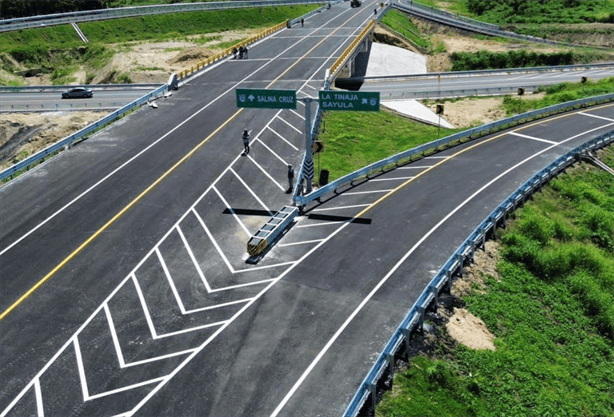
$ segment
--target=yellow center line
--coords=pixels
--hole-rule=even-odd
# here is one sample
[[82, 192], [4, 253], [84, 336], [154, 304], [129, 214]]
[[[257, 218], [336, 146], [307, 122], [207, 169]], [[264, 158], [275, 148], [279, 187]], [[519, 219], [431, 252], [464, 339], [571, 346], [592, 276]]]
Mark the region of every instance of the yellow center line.
[[[509, 134], [508, 131], [480, 142], [464, 149], [444, 159], [416, 175], [402, 184], [401, 184], [374, 202], [359, 213], [353, 217], [357, 218], [361, 217], [374, 207], [384, 201], [395, 193], [433, 169], [464, 153], [477, 147]], [[521, 130], [535, 126], [549, 121], [556, 120], [574, 115], [583, 110], [583, 109], [575, 111], [545, 120], [541, 120], [518, 128], [510, 131]], [[596, 110], [608, 107], [614, 106], [614, 104], [608, 104], [593, 108], [589, 110]]]
[[[91, 236], [40, 280], [0, 315], [0, 322], [27, 298], [39, 288], [85, 248], [124, 214], [130, 209], [188, 159], [199, 149], [215, 135], [225, 127], [243, 111], [243, 109], [239, 109], [222, 124], [204, 139], [149, 186], [145, 190], [122, 209]], [[318, 46], [333, 35], [333, 34], [341, 28], [338, 28], [304, 54], [300, 59], [289, 67], [269, 84], [266, 88], [270, 87], [299, 63]]]

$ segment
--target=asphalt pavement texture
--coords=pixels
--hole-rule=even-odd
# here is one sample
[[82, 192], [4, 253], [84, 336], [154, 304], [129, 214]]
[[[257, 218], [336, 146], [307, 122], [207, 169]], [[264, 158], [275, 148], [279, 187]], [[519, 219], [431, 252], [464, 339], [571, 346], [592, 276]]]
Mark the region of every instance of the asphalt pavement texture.
[[[157, 109], [143, 108], [89, 140], [0, 188], [0, 227], [1, 311], [6, 311], [25, 292], [60, 266], [47, 280], [0, 321], [0, 353], [2, 357], [0, 415], [90, 416], [137, 415], [147, 416], [340, 415], [390, 336], [429, 280], [477, 224], [525, 180], [563, 152], [614, 126], [614, 108], [610, 105], [556, 117], [513, 129], [524, 136], [501, 133], [464, 144], [344, 189], [311, 206], [276, 246], [256, 265], [247, 264], [246, 242], [270, 214], [290, 202], [285, 190], [287, 162], [299, 167], [304, 143], [304, 110], [236, 110], [234, 88], [298, 89], [300, 95], [316, 96], [327, 69], [371, 17], [375, 3], [365, 3], [358, 10], [342, 3], [305, 21], [305, 26], [282, 31], [249, 49], [249, 60], [228, 61], [191, 80]], [[253, 130], [250, 155], [242, 156], [241, 131]]]

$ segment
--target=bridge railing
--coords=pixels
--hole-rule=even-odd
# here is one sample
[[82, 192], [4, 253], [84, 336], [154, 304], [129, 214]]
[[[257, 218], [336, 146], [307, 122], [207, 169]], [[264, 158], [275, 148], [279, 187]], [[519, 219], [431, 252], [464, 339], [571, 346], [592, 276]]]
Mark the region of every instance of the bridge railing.
[[575, 148], [558, 158], [523, 184], [489, 214], [474, 230], [457, 249], [436, 274], [415, 302], [380, 354], [345, 411], [344, 417], [355, 417], [368, 399], [373, 406], [376, 400], [375, 396], [380, 378], [388, 371], [392, 375], [395, 358], [399, 353], [402, 345], [408, 346], [411, 332], [419, 325], [423, 323], [426, 310], [432, 302], [437, 303], [439, 293], [445, 288], [450, 286], [451, 280], [455, 273], [461, 272], [464, 264], [472, 259], [476, 248], [483, 247], [487, 236], [492, 234], [498, 225], [504, 224], [509, 214], [543, 185], [578, 159], [582, 154], [614, 143], [614, 129], [593, 139]]
[[283, 5], [315, 4], [322, 3], [322, 0], [262, 0], [258, 1], [232, 1], [193, 3], [187, 3], [133, 7], [103, 9], [87, 11], [64, 13], [0, 20], [0, 32], [62, 24], [138, 16], [172, 13], [216, 10], [240, 8], [250, 8]]
[[299, 206], [303, 207], [310, 202], [317, 200], [328, 193], [335, 192], [337, 188], [349, 184], [370, 174], [397, 165], [403, 161], [408, 161], [415, 157], [419, 157], [438, 152], [441, 148], [445, 149], [471, 139], [477, 138], [522, 123], [572, 109], [584, 107], [614, 100], [614, 93], [567, 102], [532, 111], [517, 115], [451, 135], [402, 152], [369, 165], [335, 180], [325, 186], [313, 191], [309, 194], [302, 196], [295, 196], [294, 203]]
[[69, 147], [76, 142], [83, 140], [86, 136], [104, 127], [108, 124], [118, 119], [127, 113], [137, 108], [146, 103], [150, 100], [162, 96], [168, 89], [168, 85], [165, 84], [126, 105], [94, 123], [84, 128], [60, 141], [55, 143], [8, 168], [0, 172], [0, 181], [4, 182], [6, 178], [11, 178], [22, 171], [27, 170], [33, 165], [36, 164], [50, 155], [60, 151], [65, 147]]

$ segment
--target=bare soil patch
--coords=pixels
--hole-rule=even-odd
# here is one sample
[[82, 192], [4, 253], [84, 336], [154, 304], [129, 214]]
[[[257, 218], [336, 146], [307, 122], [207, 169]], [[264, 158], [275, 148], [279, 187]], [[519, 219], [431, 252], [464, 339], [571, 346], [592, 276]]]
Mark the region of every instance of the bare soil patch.
[[488, 329], [482, 320], [469, 312], [465, 309], [459, 308], [455, 308], [452, 316], [446, 324], [446, 329], [449, 335], [455, 340], [471, 349], [482, 350], [486, 349], [494, 351], [495, 347], [493, 342], [494, 336]]
[[57, 112], [35, 113], [0, 113], [0, 169], [4, 169], [10, 166], [15, 158], [23, 159], [23, 157], [30, 155], [83, 128], [105, 116], [108, 112], [83, 111], [85, 112]]
[[411, 43], [404, 38], [398, 35], [392, 31], [385, 27], [381, 25], [377, 25], [374, 30], [373, 37], [376, 42], [401, 48], [420, 54], [422, 52]]

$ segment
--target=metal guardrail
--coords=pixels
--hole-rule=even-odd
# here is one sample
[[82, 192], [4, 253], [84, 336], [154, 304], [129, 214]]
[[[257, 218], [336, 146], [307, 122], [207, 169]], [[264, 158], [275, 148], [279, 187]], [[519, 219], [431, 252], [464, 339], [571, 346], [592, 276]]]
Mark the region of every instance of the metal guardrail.
[[333, 64], [330, 69], [330, 77], [335, 78], [338, 73], [343, 67], [364, 39], [375, 26], [375, 21], [371, 20], [368, 24], [360, 33], [337, 59]]
[[375, 362], [345, 411], [344, 417], [355, 417], [370, 396], [374, 405], [378, 381], [387, 369], [392, 374], [395, 358], [402, 344], [409, 344], [410, 334], [416, 326], [423, 323], [426, 310], [433, 301], [437, 302], [440, 291], [451, 284], [451, 280], [456, 272], [461, 272], [466, 261], [471, 260], [477, 247], [483, 247], [487, 236], [495, 230], [498, 225], [504, 223], [511, 212], [544, 184], [567, 167], [575, 162], [582, 154], [614, 143], [614, 129], [593, 139], [577, 147], [560, 157], [533, 176], [516, 190], [486, 217], [463, 242], [433, 278], [418, 298], [392, 336]]
[[298, 214], [298, 209], [295, 207], [289, 206], [285, 206], [273, 215], [250, 239], [247, 244], [247, 252], [250, 256], [247, 262], [255, 263], [261, 254], [276, 242]]
[[260, 1], [234, 1], [195, 3], [186, 3], [163, 5], [117, 8], [54, 14], [11, 19], [0, 20], [0, 32], [31, 28], [37, 28], [54, 25], [74, 23], [137, 16], [184, 12], [205, 11], [226, 9], [264, 7], [268, 6], [322, 3], [322, 0], [262, 0]]
[[614, 62], [605, 62], [607, 63], [581, 64], [550, 66], [497, 69], [461, 71], [447, 72], [433, 72], [417, 74], [375, 76], [353, 77], [347, 78], [344, 80], [353, 81], [387, 80], [418, 79], [456, 78], [470, 76], [497, 75], [504, 75], [512, 73], [530, 73], [535, 72], [539, 73], [546, 72], [558, 72], [588, 70], [602, 68], [612, 68], [614, 71]]
[[448, 17], [434, 13], [428, 8], [424, 9], [416, 7], [414, 4], [410, 5], [399, 3], [395, 3], [393, 7], [421, 18], [434, 21], [441, 24], [455, 27], [460, 29], [484, 34], [492, 36], [504, 37], [545, 44], [572, 47], [603, 49], [611, 50], [611, 48], [600, 47], [596, 46], [571, 44], [539, 38], [528, 35], [522, 35], [512, 32], [487, 28], [480, 25], [476, 25], [453, 18]]
[[510, 94], [516, 94], [519, 87], [521, 87], [528, 93], [532, 92], [545, 84], [529, 85], [523, 85], [522, 86], [508, 87], [476, 88], [460, 88], [455, 90], [427, 91], [417, 91], [413, 92], [409, 91], [398, 91], [387, 93], [380, 93], [380, 100], [387, 100], [425, 99], [452, 98], [458, 97], [477, 96], [484, 96]]
[[66, 90], [78, 87], [88, 88], [94, 90], [115, 90], [138, 89], [154, 89], [164, 85], [161, 83], [135, 83], [133, 84], [93, 84], [71, 85], [50, 85], [28, 86], [0, 86], [0, 92], [10, 93], [29, 92], [33, 91], [38, 92], [51, 91]]
[[0, 173], [0, 182], [7, 178], [13, 178], [13, 176], [23, 170], [28, 170], [31, 165], [36, 163], [48, 156], [83, 139], [87, 135], [105, 126], [109, 123], [119, 118], [129, 111], [147, 102], [151, 99], [163, 95], [168, 89], [168, 85], [165, 84], [153, 91], [143, 96], [108, 115], [102, 119], [86, 127], [58, 142], [46, 148], [10, 167]]
[[294, 196], [294, 204], [303, 207], [311, 201], [319, 199], [327, 193], [334, 192], [337, 188], [367, 176], [371, 173], [393, 166], [404, 160], [408, 160], [414, 157], [437, 152], [438, 148], [442, 147], [446, 148], [459, 143], [464, 139], [474, 139], [517, 124], [580, 107], [584, 107], [605, 102], [614, 101], [614, 93], [559, 104], [517, 115], [451, 135], [419, 146], [415, 148], [402, 152], [374, 163], [344, 176], [304, 196]]

